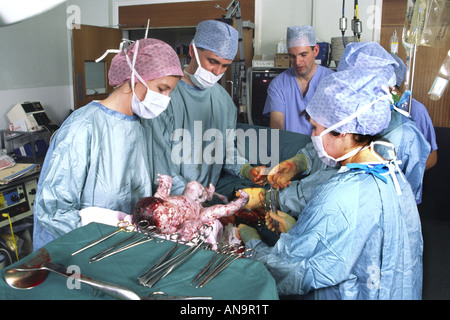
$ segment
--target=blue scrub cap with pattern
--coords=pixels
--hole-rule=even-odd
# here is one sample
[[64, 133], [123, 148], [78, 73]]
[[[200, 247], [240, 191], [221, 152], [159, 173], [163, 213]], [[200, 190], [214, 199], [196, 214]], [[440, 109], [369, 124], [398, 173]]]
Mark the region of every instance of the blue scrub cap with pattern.
[[[353, 69], [333, 73], [323, 79], [316, 90], [314, 95], [307, 106], [306, 111], [313, 120], [326, 128], [333, 126], [353, 115], [357, 116], [333, 130], [340, 133], [353, 133], [365, 135], [375, 135], [387, 128], [391, 119], [390, 100], [390, 95], [384, 79], [380, 77], [376, 74], [367, 70], [359, 69]], [[356, 114], [358, 110], [365, 109], [370, 103], [374, 103], [370, 107], [360, 114]]]
[[298, 26], [288, 27], [287, 32], [287, 47], [289, 48], [301, 46], [316, 46], [316, 39], [315, 32], [313, 27], [308, 25], [304, 26]]
[[207, 20], [198, 24], [194, 38], [195, 47], [205, 49], [211, 51], [220, 58], [231, 60], [235, 58], [238, 48], [238, 34], [237, 30], [225, 23], [213, 20]]
[[360, 68], [370, 70], [382, 76], [387, 80], [384, 82], [393, 87], [396, 83], [395, 67], [397, 69], [398, 64], [392, 56], [379, 44], [375, 42], [352, 42], [347, 45], [341, 58], [338, 65], [337, 70], [340, 71], [356, 68]]

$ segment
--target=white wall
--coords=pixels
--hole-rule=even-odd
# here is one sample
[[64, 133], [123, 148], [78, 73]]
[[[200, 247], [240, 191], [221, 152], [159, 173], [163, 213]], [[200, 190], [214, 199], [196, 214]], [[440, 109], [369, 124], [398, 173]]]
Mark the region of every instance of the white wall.
[[61, 101], [70, 94], [70, 82], [69, 71], [67, 67], [68, 59], [67, 34], [65, 26], [66, 19], [65, 14], [65, 3], [43, 14], [18, 23], [0, 28], [0, 69], [0, 129], [7, 129], [9, 122], [5, 114], [18, 102], [30, 100], [40, 100], [48, 112], [49, 117], [57, 121], [64, 117], [68, 112], [70, 104], [68, 100]]
[[[41, 102], [50, 119], [59, 124], [64, 120], [73, 108], [74, 102], [72, 78], [71, 28], [67, 26], [67, 22], [76, 22], [84, 24], [103, 26], [109, 26], [112, 19], [112, 0], [70, 0], [65, 3], [40, 15], [18, 23], [0, 28], [0, 129], [8, 129], [9, 121], [6, 114], [13, 106], [20, 102], [36, 100]], [[73, 4], [79, 12], [69, 10]]]

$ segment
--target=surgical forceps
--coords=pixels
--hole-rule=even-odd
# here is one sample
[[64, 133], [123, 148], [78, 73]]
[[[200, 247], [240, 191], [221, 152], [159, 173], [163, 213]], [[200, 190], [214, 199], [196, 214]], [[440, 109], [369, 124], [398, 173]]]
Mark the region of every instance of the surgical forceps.
[[127, 221], [121, 220], [123, 221], [119, 221], [117, 225], [118, 229], [114, 231], [113, 231], [84, 247], [76, 251], [71, 254], [73, 256], [100, 243], [108, 239], [118, 233], [122, 231], [126, 232], [127, 233], [131, 232], [135, 230], [135, 226], [131, 224]]
[[[145, 220], [141, 220], [136, 224], [139, 231], [146, 235], [147, 238], [141, 238], [121, 247], [120, 246], [126, 243], [131, 240], [136, 236], [140, 234], [139, 232], [136, 232], [106, 249], [96, 254], [89, 259], [90, 263], [99, 261], [105, 258], [118, 253], [135, 246], [152, 240], [153, 239], [151, 236], [155, 231], [156, 233], [157, 228], [149, 225], [149, 222]], [[149, 233], [148, 229], [156, 230]]]
[[[253, 249], [249, 248], [240, 253], [235, 254], [238, 251], [243, 247], [240, 247], [236, 250], [231, 252], [226, 258], [221, 261], [212, 269], [206, 274], [205, 274], [203, 279], [197, 284], [196, 288], [201, 288], [214, 278], [226, 268], [239, 258], [244, 257], [248, 253], [247, 257], [251, 257], [254, 253]], [[229, 259], [233, 257], [234, 257], [230, 262]]]
[[172, 271], [183, 263], [197, 251], [207, 239], [212, 230], [212, 226], [204, 225], [198, 231], [199, 235], [195, 238], [194, 245], [189, 247], [174, 257], [155, 268], [153, 270], [148, 276], [147, 282], [143, 285], [150, 288], [154, 286], [158, 282], [172, 272]]

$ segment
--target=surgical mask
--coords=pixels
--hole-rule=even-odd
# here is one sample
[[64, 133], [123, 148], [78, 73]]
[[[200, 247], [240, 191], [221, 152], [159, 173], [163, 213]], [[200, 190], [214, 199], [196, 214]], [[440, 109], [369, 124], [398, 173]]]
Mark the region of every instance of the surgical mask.
[[320, 136], [315, 136], [311, 137], [314, 147], [320, 159], [327, 165], [333, 167], [335, 167], [339, 162], [349, 158], [353, 156], [368, 147], [363, 147], [355, 149], [348, 153], [336, 159], [330, 156], [325, 150], [323, 144], [322, 136], [327, 133], [330, 132], [326, 130], [319, 135]]
[[374, 104], [381, 100], [391, 99], [391, 95], [389, 92], [388, 88], [384, 88], [386, 95], [382, 96], [381, 97], [366, 105], [361, 108], [353, 114], [334, 125], [330, 127], [325, 130], [318, 136], [311, 136], [314, 148], [318, 154], [319, 158], [326, 164], [329, 166], [334, 167], [340, 162], [345, 160], [353, 156], [367, 148], [367, 146], [363, 147], [357, 148], [342, 156], [336, 159], [329, 155], [326, 151], [323, 144], [323, 135], [327, 134], [349, 122], [363, 113], [367, 112]]
[[[167, 96], [154, 91], [149, 88], [146, 83], [136, 71], [134, 66], [136, 62], [137, 54], [139, 47], [139, 41], [137, 41], [135, 45], [135, 51], [132, 64], [130, 61], [128, 55], [126, 55], [127, 61], [129, 65], [132, 70], [131, 80], [131, 84], [133, 95], [131, 105], [133, 113], [141, 118], [146, 119], [151, 119], [155, 118], [161, 114], [168, 106], [171, 99]], [[147, 88], [147, 92], [144, 100], [140, 101], [136, 95], [134, 90], [135, 84], [135, 77], [137, 77], [142, 84]]]
[[218, 76], [202, 67], [199, 59], [197, 49], [194, 43], [193, 44], [193, 48], [198, 67], [194, 75], [188, 74], [189, 75], [191, 80], [198, 88], [202, 89], [206, 89], [210, 88], [216, 84], [222, 77], [223, 73]]
[[147, 92], [145, 97], [143, 101], [140, 101], [137, 97], [134, 92], [134, 86], [133, 88], [132, 109], [133, 113], [141, 118], [146, 119], [151, 119], [155, 118], [161, 114], [168, 106], [170, 102], [170, 97], [158, 93], [151, 90], [147, 87]]

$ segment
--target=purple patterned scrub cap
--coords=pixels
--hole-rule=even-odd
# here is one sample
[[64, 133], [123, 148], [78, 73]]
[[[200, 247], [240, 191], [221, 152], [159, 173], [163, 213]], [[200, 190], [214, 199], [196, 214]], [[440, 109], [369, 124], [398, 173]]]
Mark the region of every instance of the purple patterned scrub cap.
[[[171, 46], [161, 40], [149, 38], [140, 39], [135, 67], [136, 72], [141, 76], [144, 81], [147, 81], [168, 76], [183, 76], [183, 74], [178, 56]], [[126, 59], [125, 52], [132, 62], [135, 51], [136, 41], [131, 46], [117, 54], [113, 59], [108, 73], [109, 79], [109, 84], [114, 87], [121, 86], [124, 82], [131, 81], [131, 77], [132, 71]], [[136, 77], [135, 82], [139, 81]]]

